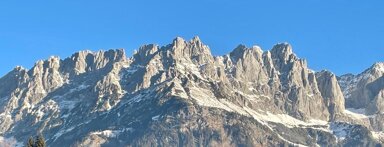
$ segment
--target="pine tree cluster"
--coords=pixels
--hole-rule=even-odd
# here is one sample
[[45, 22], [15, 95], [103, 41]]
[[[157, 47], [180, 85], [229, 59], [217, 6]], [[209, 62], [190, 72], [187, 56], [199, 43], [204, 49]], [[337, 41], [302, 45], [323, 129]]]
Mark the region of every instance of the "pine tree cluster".
[[28, 140], [26, 147], [46, 147], [45, 140], [42, 135], [38, 135], [40, 136], [36, 136], [34, 140], [33, 137], [30, 137]]

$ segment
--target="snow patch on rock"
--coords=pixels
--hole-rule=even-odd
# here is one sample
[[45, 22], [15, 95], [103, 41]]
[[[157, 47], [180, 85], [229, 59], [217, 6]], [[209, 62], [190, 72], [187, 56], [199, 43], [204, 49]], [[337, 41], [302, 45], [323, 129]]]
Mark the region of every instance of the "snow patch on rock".
[[123, 128], [125, 129], [117, 130], [107, 130], [92, 132], [91, 135], [96, 135], [109, 138], [113, 138], [117, 137], [122, 133], [127, 131], [131, 131], [134, 129], [130, 128]]
[[6, 138], [2, 136], [0, 136], [0, 147], [22, 147], [24, 146], [22, 142], [18, 142], [14, 137], [8, 138]]
[[363, 108], [359, 109], [350, 108], [348, 108], [344, 110], [344, 113], [347, 114], [347, 115], [357, 119], [368, 119], [376, 116], [374, 115], [365, 115], [365, 111], [367, 111]]

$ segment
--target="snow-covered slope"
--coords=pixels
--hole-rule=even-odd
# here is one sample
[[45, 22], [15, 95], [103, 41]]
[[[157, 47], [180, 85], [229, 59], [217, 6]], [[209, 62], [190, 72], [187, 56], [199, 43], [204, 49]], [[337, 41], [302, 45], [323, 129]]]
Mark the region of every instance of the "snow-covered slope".
[[24, 143], [29, 136], [41, 133], [47, 140], [47, 144], [51, 146], [217, 146], [269, 146], [288, 145], [311, 146], [366, 145], [370, 146], [378, 144], [382, 130], [377, 128], [373, 129], [368, 121], [378, 116], [366, 116], [344, 108], [344, 97], [334, 74], [326, 71], [316, 73], [307, 68], [307, 61], [299, 58], [294, 54], [290, 45], [286, 43], [276, 44], [270, 51], [264, 51], [258, 46], [248, 48], [242, 44], [225, 56], [212, 56], [209, 48], [197, 36], [188, 42], [178, 36], [170, 45], [160, 46], [152, 44], [141, 46], [130, 59], [125, 56], [124, 50], [114, 50], [94, 52], [82, 51], [62, 60], [57, 57], [52, 57], [44, 61], [38, 61], [33, 68], [28, 70], [19, 66], [0, 79], [0, 134], [4, 140], [14, 139], [18, 143]]

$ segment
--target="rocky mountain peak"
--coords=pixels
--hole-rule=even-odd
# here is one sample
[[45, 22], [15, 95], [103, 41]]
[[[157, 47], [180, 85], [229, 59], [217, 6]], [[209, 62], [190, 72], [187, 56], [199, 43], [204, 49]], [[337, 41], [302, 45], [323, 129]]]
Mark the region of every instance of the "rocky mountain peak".
[[[27, 71], [28, 73], [28, 70], [20, 66], [16, 66], [15, 68], [4, 76], [0, 78], [0, 97], [1, 98], [6, 96], [10, 94], [10, 92], [14, 90], [18, 85], [26, 80], [28, 76]], [[2, 100], [0, 99], [0, 104]], [[1, 113], [1, 109], [0, 107], [0, 111]], [[13, 82], [8, 82], [11, 81]], [[1, 107], [1, 104], [0, 105]]]
[[384, 62], [376, 62], [373, 66], [375, 69], [382, 70], [384, 71]]
[[187, 43], [184, 39], [180, 37], [176, 37], [173, 41], [172, 45], [175, 50], [178, 49], [184, 49]]
[[243, 59], [247, 57], [245, 56], [252, 56], [258, 60], [262, 60], [263, 51], [262, 50], [259, 46], [253, 46], [250, 48], [249, 48], [242, 44], [240, 44], [229, 54], [232, 59], [230, 59], [236, 62], [238, 59], [243, 58]]
[[14, 71], [21, 71], [26, 70], [24, 67], [20, 66], [16, 66], [13, 70]]
[[148, 62], [159, 49], [159, 46], [158, 46], [154, 44], [147, 44], [149, 45], [144, 45], [140, 47], [137, 51], [134, 52], [133, 56], [133, 60], [138, 64], [144, 64]]
[[341, 114], [343, 113], [345, 108], [344, 105], [344, 99], [343, 94], [338, 83], [337, 79], [335, 75], [329, 71], [324, 70], [316, 73], [316, 77], [319, 90], [322, 96], [325, 100], [328, 107], [329, 111], [332, 115], [331, 114], [331, 119], [335, 119], [334, 118], [337, 114]]
[[[293, 63], [294, 62], [298, 60], [299, 60], [293, 52], [292, 50], [292, 46], [290, 44], [286, 43], [281, 43], [277, 44], [270, 50], [271, 56], [273, 63], [274, 64], [276, 69], [281, 72], [284, 72], [288, 70], [294, 66]], [[300, 63], [296, 65], [303, 64], [306, 69], [305, 60], [301, 60], [303, 61], [299, 61]], [[299, 65], [301, 66], [303, 65]], [[304, 63], [301, 63], [302, 62]]]
[[31, 73], [31, 75], [35, 75], [41, 73], [43, 71], [44, 65], [44, 60], [41, 60], [37, 61], [30, 71]]
[[93, 53], [94, 58], [96, 62], [96, 63], [107, 62], [118, 62], [126, 60], [126, 56], [125, 51], [124, 49], [115, 49], [117, 50], [110, 49], [112, 50], [103, 51], [99, 51], [95, 53]]
[[245, 45], [241, 44], [239, 45], [229, 54], [232, 59], [232, 60], [237, 61], [237, 59], [242, 57], [245, 51], [248, 49]]
[[[384, 75], [384, 62], [376, 62], [378, 63], [374, 63], [371, 67], [367, 69], [363, 72], [357, 75], [354, 75], [352, 74], [354, 77], [359, 77], [369, 81], [375, 80], [375, 79], [379, 78]], [[346, 74], [341, 76], [339, 77], [341, 78], [351, 77], [351, 74]]]
[[196, 37], [195, 37], [189, 41], [185, 41], [183, 38], [179, 37], [175, 38], [170, 46], [171, 46], [172, 53], [174, 57], [174, 59], [179, 60], [191, 60], [194, 62], [201, 64], [205, 62], [209, 62], [213, 60], [213, 57], [209, 48], [206, 44], [205, 46], [197, 35]]
[[48, 60], [44, 61], [44, 67], [55, 69], [59, 69], [61, 60], [60, 59], [58, 56], [51, 56]]
[[384, 112], [384, 94], [383, 96], [384, 88], [384, 62], [377, 62], [363, 72], [356, 75], [350, 74], [343, 75], [338, 78], [342, 90], [345, 98], [346, 106], [355, 109], [365, 110], [362, 113], [369, 115], [373, 115]]
[[26, 78], [25, 76], [27, 76], [28, 69], [24, 69], [26, 68], [20, 66], [16, 66], [12, 71], [10, 74], [11, 75], [13, 75], [19, 78], [19, 80], [22, 80]]
[[[107, 146], [236, 146], [246, 145], [255, 146], [287, 146], [291, 145], [320, 146], [335, 146], [353, 143], [361, 144], [359, 140], [375, 143], [366, 122], [346, 115], [344, 107], [344, 98], [334, 74], [327, 71], [313, 72], [308, 68], [305, 60], [299, 58], [293, 53], [291, 45], [284, 43], [277, 44], [270, 50], [265, 52], [258, 46], [248, 47], [240, 45], [227, 55], [213, 57], [209, 48], [197, 36], [188, 41], [177, 36], [170, 44], [163, 46], [152, 44], [142, 46], [134, 53], [132, 58], [127, 59], [124, 50], [93, 51], [80, 51], [63, 60], [57, 57], [39, 61], [25, 74], [28, 71], [19, 67], [0, 79], [0, 136], [14, 137], [19, 141], [27, 140], [32, 133], [41, 132], [47, 139], [47, 144], [51, 146], [93, 146], [97, 143]], [[384, 92], [380, 87], [384, 87], [382, 80], [364, 86], [370, 89], [363, 91], [369, 95], [379, 93], [370, 104], [372, 109], [382, 111]], [[351, 132], [359, 132], [358, 137], [351, 135]], [[380, 130], [380, 123], [376, 123], [376, 130]], [[353, 124], [363, 122], [364, 126]], [[349, 123], [341, 123], [337, 121], [346, 121]]]
[[278, 59], [280, 59], [284, 61], [288, 61], [291, 57], [292, 54], [293, 56], [292, 46], [290, 44], [286, 43], [278, 43], [280, 44], [276, 44], [271, 50], [271, 52], [272, 56]]
[[375, 65], [372, 65], [371, 69], [373, 73], [374, 71], [374, 74], [383, 74], [384, 72], [384, 62], [378, 62], [374, 64]]
[[115, 49], [117, 50], [113, 50], [103, 51], [93, 52], [88, 50], [84, 51], [80, 51], [74, 54], [69, 58], [64, 59], [62, 68], [65, 72], [77, 74], [85, 73], [85, 72], [97, 70], [101, 69], [105, 67], [112, 67], [114, 63], [119, 62], [123, 62], [127, 60], [126, 54], [124, 49]]
[[202, 43], [199, 36], [194, 36], [191, 40], [190, 42], [196, 44], [202, 44]]

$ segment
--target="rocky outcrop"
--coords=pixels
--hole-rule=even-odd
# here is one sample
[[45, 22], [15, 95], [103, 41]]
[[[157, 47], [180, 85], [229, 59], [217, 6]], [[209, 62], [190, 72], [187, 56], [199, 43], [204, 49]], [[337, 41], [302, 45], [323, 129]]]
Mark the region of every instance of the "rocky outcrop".
[[344, 101], [343, 93], [342, 93], [339, 85], [335, 75], [328, 71], [322, 71], [318, 73], [316, 73], [316, 78], [318, 82], [319, 91], [324, 99], [329, 111], [331, 115], [331, 119], [335, 119], [335, 115], [344, 113], [345, 106]]
[[[383, 131], [384, 125], [384, 119], [383, 115], [384, 109], [383, 101], [384, 81], [384, 63], [378, 62], [380, 63], [376, 63], [366, 70], [358, 75], [348, 74], [338, 77], [339, 82], [345, 98], [345, 106], [347, 110], [353, 111], [357, 111], [364, 116], [359, 119], [364, 121], [362, 124], [373, 129], [374, 130], [379, 132]], [[384, 138], [380, 137], [383, 141]]]
[[61, 66], [62, 72], [77, 75], [87, 72], [95, 71], [100, 69], [107, 68], [111, 68], [115, 62], [123, 62], [128, 59], [126, 59], [125, 51], [122, 48], [118, 50], [101, 51], [94, 53], [90, 51], [81, 51], [72, 55], [70, 58], [66, 58], [63, 62], [63, 66]]
[[[284, 43], [276, 44], [270, 51], [263, 51], [259, 46], [247, 47], [241, 44], [225, 56], [213, 56], [209, 48], [197, 36], [188, 41], [178, 37], [170, 45], [160, 46], [151, 44], [140, 47], [131, 58], [126, 58], [124, 50], [114, 50], [94, 52], [88, 51], [81, 51], [63, 60], [53, 57], [45, 61], [39, 61], [30, 71], [19, 67], [0, 79], [0, 129], [0, 136], [15, 137], [19, 141], [23, 141], [36, 132], [42, 133], [47, 139], [47, 143], [52, 146], [96, 146], [102, 144], [106, 146], [284, 146], [290, 145], [321, 146], [337, 146], [353, 144], [362, 145], [374, 145], [378, 143], [370, 130], [372, 126], [355, 124], [355, 118], [347, 116], [344, 111], [344, 99], [334, 74], [327, 72], [316, 73], [308, 68], [306, 60], [298, 58], [293, 52], [291, 45]], [[345, 115], [351, 123], [340, 125], [337, 121]], [[378, 99], [373, 107], [381, 107], [382, 102]], [[379, 97], [384, 92], [378, 92]], [[10, 86], [3, 86], [10, 82]], [[377, 124], [375, 128], [381, 128]], [[30, 126], [27, 130], [24, 126]]]
[[384, 97], [382, 97], [382, 92], [384, 88], [384, 63], [376, 63], [368, 69], [360, 74], [356, 75], [349, 74], [345, 75], [339, 77], [339, 82], [343, 85], [342, 88], [344, 95], [346, 99], [346, 106], [351, 108], [360, 109], [366, 109], [366, 114], [371, 115], [376, 113], [380, 113], [384, 112], [384, 108], [381, 103], [382, 103]]
[[280, 82], [280, 89], [275, 91], [282, 92], [283, 97], [294, 103], [288, 105], [292, 108], [287, 111], [290, 112], [296, 112], [297, 117], [301, 116], [304, 118], [315, 118], [325, 120], [327, 120], [329, 116], [329, 113], [322, 97], [318, 89], [316, 80], [312, 71], [308, 69], [307, 65], [306, 60], [300, 59], [292, 52], [292, 48], [289, 44], [283, 43], [275, 46], [271, 51], [271, 57], [273, 62], [273, 66], [278, 73]]

